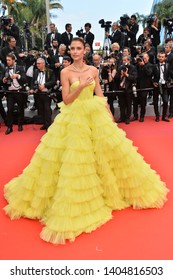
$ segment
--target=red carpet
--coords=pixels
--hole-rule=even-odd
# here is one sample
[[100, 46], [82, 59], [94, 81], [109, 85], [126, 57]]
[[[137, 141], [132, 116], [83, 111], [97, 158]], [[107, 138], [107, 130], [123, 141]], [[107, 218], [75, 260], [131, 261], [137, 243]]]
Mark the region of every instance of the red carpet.
[[[42, 241], [39, 236], [42, 226], [39, 221], [35, 220], [23, 219], [11, 221], [4, 213], [3, 208], [6, 204], [3, 194], [3, 186], [11, 179], [21, 173], [24, 167], [29, 163], [30, 159], [44, 132], [39, 130], [40, 125], [24, 125], [24, 132], [18, 132], [16, 126], [14, 126], [14, 132], [7, 136], [4, 134], [5, 130], [4, 125], [0, 129], [0, 222], [1, 226], [0, 235], [0, 259], [14, 259], [29, 259], [34, 260], [38, 259], [75, 260], [81, 259], [88, 260], [100, 260], [105, 259], [110, 260], [117, 259], [121, 260], [148, 259], [173, 259], [173, 192], [169, 191], [167, 204], [160, 210], [136, 210], [128, 209], [120, 211], [114, 211], [114, 215], [113, 219], [95, 231], [90, 234], [83, 234], [76, 239], [75, 242], [56, 246]], [[134, 145], [139, 147], [139, 152], [143, 155], [145, 159], [160, 175], [162, 180], [166, 182], [168, 188], [171, 190], [173, 185], [173, 119], [169, 124], [162, 121], [158, 123], [154, 122], [154, 117], [146, 117], [145, 123], [134, 122], [129, 125], [124, 124], [118, 125], [127, 132], [127, 136], [134, 141]]]

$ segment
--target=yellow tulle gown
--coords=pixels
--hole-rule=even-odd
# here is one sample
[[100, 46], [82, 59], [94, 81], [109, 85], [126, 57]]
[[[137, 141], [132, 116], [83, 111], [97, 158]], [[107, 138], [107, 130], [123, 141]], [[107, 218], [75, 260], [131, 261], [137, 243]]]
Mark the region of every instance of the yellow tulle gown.
[[[126, 138], [124, 131], [117, 127], [116, 123], [112, 122], [110, 115], [106, 108], [106, 98], [93, 95], [94, 87], [94, 83], [82, 90], [77, 99], [72, 103], [68, 105], [61, 104], [61, 113], [57, 116], [45, 135], [41, 138], [41, 142], [37, 148], [32, 158], [30, 163], [17, 178], [12, 179], [9, 183], [5, 185], [5, 197], [8, 202], [7, 206], [4, 208], [6, 213], [12, 219], [17, 219], [21, 217], [26, 217], [32, 219], [39, 219], [44, 225], [40, 235], [43, 240], [57, 244], [63, 244], [67, 240], [74, 241], [75, 237], [84, 232], [88, 233], [94, 230], [112, 218], [112, 210], [120, 210], [131, 206], [135, 209], [146, 208], [161, 208], [166, 200], [168, 190], [165, 185], [160, 179], [159, 175], [144, 161], [142, 156], [137, 152], [137, 148], [133, 146], [132, 141]], [[70, 91], [74, 89], [78, 86], [78, 80], [71, 85]]]

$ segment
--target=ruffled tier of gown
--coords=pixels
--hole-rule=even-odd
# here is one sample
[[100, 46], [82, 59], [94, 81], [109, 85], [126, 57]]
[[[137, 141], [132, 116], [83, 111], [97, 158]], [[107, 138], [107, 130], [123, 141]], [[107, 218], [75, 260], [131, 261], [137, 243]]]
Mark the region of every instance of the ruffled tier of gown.
[[130, 206], [134, 208], [161, 208], [165, 202], [168, 190], [156, 172], [144, 161], [142, 156], [137, 152], [137, 148], [132, 145], [132, 141], [125, 137], [125, 132], [118, 128], [116, 124], [112, 122], [109, 112], [105, 109], [106, 103], [105, 98], [95, 96], [88, 100], [77, 100], [67, 106], [61, 104], [61, 113], [57, 116], [45, 135], [43, 137], [32, 158], [30, 163], [18, 177], [11, 180], [5, 187], [5, 194], [8, 204], [5, 208], [6, 213], [13, 219], [23, 217], [34, 219], [40, 219], [44, 225], [41, 235], [43, 240], [57, 244], [63, 244], [67, 240], [74, 241], [75, 237], [84, 232], [91, 232], [112, 218], [112, 210], [120, 210]]

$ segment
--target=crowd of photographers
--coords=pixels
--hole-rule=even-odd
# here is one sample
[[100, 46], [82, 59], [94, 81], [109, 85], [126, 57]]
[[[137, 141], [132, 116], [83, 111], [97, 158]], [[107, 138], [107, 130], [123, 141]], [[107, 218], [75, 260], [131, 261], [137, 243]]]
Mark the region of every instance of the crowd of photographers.
[[[147, 98], [150, 97], [154, 106], [155, 120], [157, 123], [162, 115], [162, 121], [169, 122], [173, 115], [173, 40], [167, 37], [163, 49], [159, 51], [161, 24], [156, 14], [150, 17], [141, 35], [137, 38], [139, 27], [135, 14], [130, 17], [125, 15], [120, 18], [120, 22], [107, 22], [100, 20], [101, 27], [105, 29], [105, 39], [102, 52], [94, 52], [93, 48], [93, 44], [95, 36], [91, 31], [91, 23], [86, 23], [84, 27], [86, 31], [80, 30], [76, 31], [76, 36], [82, 37], [85, 42], [85, 52], [84, 63], [97, 67], [100, 79], [100, 83], [104, 93], [108, 98], [108, 102], [113, 115], [114, 115], [114, 101], [117, 100], [119, 107], [120, 116], [116, 123], [124, 122], [128, 124], [132, 121], [138, 120], [143, 123], [146, 112]], [[72, 26], [69, 22], [65, 26], [65, 31], [61, 34], [57, 32], [55, 24], [50, 23], [50, 32], [47, 34], [45, 42], [45, 49], [41, 51], [37, 48], [34, 48], [28, 52], [22, 51], [20, 41], [18, 28], [15, 24], [12, 16], [10, 16], [10, 23], [6, 30], [5, 37], [1, 38], [0, 59], [0, 84], [1, 88], [0, 92], [1, 96], [0, 101], [0, 113], [7, 128], [6, 133], [7, 135], [13, 131], [14, 117], [14, 108], [17, 103], [17, 118], [18, 130], [22, 132], [25, 115], [25, 109], [28, 105], [28, 95], [33, 93], [34, 101], [33, 107], [30, 110], [36, 111], [42, 125], [40, 129], [47, 130], [52, 121], [52, 110], [51, 108], [52, 98], [55, 103], [55, 109], [59, 109], [57, 103], [62, 100], [60, 74], [61, 70], [72, 62], [70, 55], [70, 44], [73, 37], [72, 30]], [[2, 100], [4, 97], [7, 102], [7, 111], [4, 109]], [[161, 98], [162, 104], [161, 111], [159, 104]]]

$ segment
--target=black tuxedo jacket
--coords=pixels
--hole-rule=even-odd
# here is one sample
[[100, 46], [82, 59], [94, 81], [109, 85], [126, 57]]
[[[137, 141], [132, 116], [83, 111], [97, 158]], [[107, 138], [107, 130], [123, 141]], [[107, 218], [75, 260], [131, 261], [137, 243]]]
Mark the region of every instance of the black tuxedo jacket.
[[53, 56], [51, 57], [50, 62], [50, 67], [53, 71], [55, 75], [55, 78], [59, 80], [60, 78], [60, 72], [62, 68], [62, 65], [59, 66], [61, 67], [57, 67], [56, 68], [55, 63], [60, 63], [60, 57], [61, 57], [59, 53], [58, 52]]
[[18, 54], [22, 52], [20, 48], [20, 47], [17, 46], [12, 49], [8, 46], [6, 46], [2, 48], [0, 54], [0, 59], [1, 59], [3, 64], [6, 65], [7, 65], [6, 58], [7, 54], [11, 53], [11, 52], [16, 56], [17, 62], [18, 65], [22, 65], [23, 63], [22, 64], [22, 59], [20, 58]]
[[114, 35], [113, 36], [111, 35], [108, 36], [109, 40], [110, 38], [111, 44], [112, 44], [116, 42], [121, 46], [121, 31], [117, 30], [115, 32], [114, 30]]
[[[129, 76], [125, 78], [125, 90], [127, 93], [131, 93], [132, 91], [132, 84], [135, 83], [136, 83], [137, 79], [137, 70], [135, 66], [131, 64], [130, 64], [126, 67], [128, 68], [128, 72]], [[118, 72], [116, 76], [118, 77], [115, 77], [119, 79], [119, 83], [121, 83], [121, 77], [120, 79], [121, 71], [121, 65], [120, 68], [119, 67]]]
[[19, 27], [17, 25], [13, 24], [12, 26], [11, 24], [11, 28], [7, 30], [5, 30], [5, 34], [6, 32], [7, 36], [11, 36], [15, 38], [16, 40], [16, 46], [22, 47], [21, 46], [20, 34]]
[[153, 87], [152, 79], [153, 75], [153, 64], [152, 64], [149, 62], [147, 63], [142, 66], [138, 64], [137, 67], [138, 78], [137, 79], [137, 88], [142, 88], [140, 89], [149, 88]]
[[[45, 41], [45, 49], [49, 50], [47, 49], [51, 48], [51, 44], [52, 38], [51, 39], [52, 33], [51, 32], [47, 34]], [[55, 32], [55, 39], [57, 39], [59, 46], [61, 43], [61, 34], [57, 32]]]
[[[26, 74], [24, 70], [24, 67], [23, 66], [15, 65], [14, 68], [14, 74], [19, 74], [21, 76], [20, 79], [17, 80], [21, 87], [22, 87], [27, 83], [27, 79]], [[9, 68], [7, 65], [4, 70], [4, 72], [3, 79], [9, 72]], [[6, 88], [7, 90], [9, 85], [6, 84], [8, 83], [4, 83], [5, 90]]]
[[[159, 83], [160, 77], [160, 63], [158, 63], [154, 65], [153, 74], [153, 82], [155, 83]], [[164, 66], [164, 78], [166, 82], [169, 82], [171, 79], [171, 74], [170, 76], [171, 71], [170, 66], [168, 63], [165, 63]]]
[[56, 50], [55, 55], [53, 49], [51, 48], [49, 49], [48, 49], [47, 53], [48, 51], [48, 56], [47, 61], [50, 66], [52, 62], [52, 59], [53, 57], [58, 55], [58, 47]]
[[[51, 89], [55, 84], [56, 82], [54, 73], [51, 69], [47, 68], [45, 70], [45, 86], [47, 89]], [[37, 69], [35, 69], [34, 72], [33, 77], [31, 83], [31, 87], [29, 88], [34, 89], [34, 85], [36, 84], [38, 76], [40, 71]]]
[[168, 56], [167, 54], [167, 58], [166, 61], [173, 66], [173, 52], [171, 52]]
[[73, 38], [73, 34], [69, 33], [70, 35], [70, 40], [69, 40], [67, 32], [65, 32], [61, 34], [61, 42], [66, 45], [67, 51], [68, 49], [68, 48], [70, 45]]
[[93, 42], [95, 37], [93, 33], [89, 32], [88, 31], [88, 35], [87, 33], [83, 33], [83, 37], [86, 44], [87, 42], [89, 44], [91, 48], [91, 52], [93, 52]]
[[136, 36], [139, 29], [139, 25], [136, 23], [132, 24], [130, 24], [128, 25], [130, 30], [131, 31], [127, 31], [127, 35], [129, 39], [128, 41], [129, 43], [129, 47], [134, 47], [132, 46], [136, 45]]

